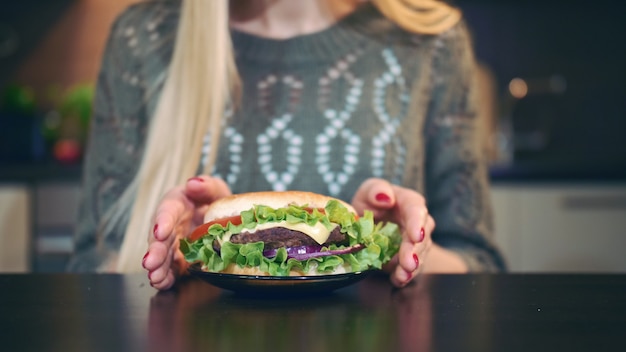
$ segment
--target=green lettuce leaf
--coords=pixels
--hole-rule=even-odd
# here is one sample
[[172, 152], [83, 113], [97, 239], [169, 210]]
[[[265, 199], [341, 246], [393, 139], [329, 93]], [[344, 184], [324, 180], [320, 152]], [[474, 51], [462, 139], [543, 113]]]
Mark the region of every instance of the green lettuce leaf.
[[[326, 205], [323, 212], [316, 209], [309, 213], [306, 206], [292, 206], [276, 209], [266, 206], [257, 205], [241, 214], [242, 223], [236, 226], [229, 222], [226, 226], [215, 224], [208, 229], [207, 234], [197, 241], [191, 242], [186, 239], [180, 240], [180, 249], [189, 263], [201, 263], [204, 271], [218, 272], [230, 265], [257, 267], [273, 276], [288, 276], [291, 270], [307, 272], [313, 263], [316, 263], [318, 274], [331, 273], [339, 266], [347, 263], [353, 272], [380, 268], [398, 252], [401, 236], [398, 226], [393, 223], [381, 223], [375, 224], [372, 212], [368, 211], [358, 219], [339, 201], [331, 200]], [[287, 257], [287, 251], [282, 247], [274, 258], [263, 257], [263, 242], [236, 244], [227, 241], [222, 244], [220, 254], [213, 249], [213, 242], [227, 234], [236, 235], [261, 223], [285, 221], [293, 224], [302, 223], [313, 225], [319, 222], [330, 229], [337, 223], [342, 232], [348, 235], [350, 247], [359, 243], [366, 245], [364, 249], [355, 253], [321, 257], [300, 261]], [[344, 247], [333, 244], [328, 249], [340, 249]]]

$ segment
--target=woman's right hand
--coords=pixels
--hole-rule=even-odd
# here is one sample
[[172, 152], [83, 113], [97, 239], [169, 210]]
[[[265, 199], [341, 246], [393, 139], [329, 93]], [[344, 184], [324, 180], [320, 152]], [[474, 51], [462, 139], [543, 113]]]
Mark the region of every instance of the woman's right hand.
[[185, 185], [176, 187], [168, 192], [161, 201], [155, 213], [153, 233], [150, 237], [148, 251], [145, 255], [142, 264], [148, 272], [148, 277], [152, 286], [160, 290], [166, 290], [173, 286], [178, 276], [185, 273], [188, 265], [179, 249], [179, 240], [189, 235], [194, 228], [202, 224], [206, 207], [215, 200], [231, 194], [229, 187], [223, 180], [207, 176], [198, 176], [188, 180]]

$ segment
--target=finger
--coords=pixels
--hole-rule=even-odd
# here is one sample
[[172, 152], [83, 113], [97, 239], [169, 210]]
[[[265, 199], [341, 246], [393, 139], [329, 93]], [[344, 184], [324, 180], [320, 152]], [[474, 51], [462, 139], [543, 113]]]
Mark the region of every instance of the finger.
[[390, 278], [391, 283], [395, 286], [398, 287], [402, 287], [406, 285], [410, 282], [412, 278], [412, 274], [411, 272], [407, 272], [402, 266], [398, 265], [393, 272]]
[[176, 187], [170, 191], [164, 196], [156, 210], [154, 219], [153, 236], [151, 236], [151, 240], [165, 241], [173, 234], [175, 227], [185, 216], [190, 217], [194, 206], [193, 202], [188, 198], [184, 192], [183, 187]]
[[191, 178], [186, 183], [185, 194], [193, 201], [197, 204], [210, 204], [216, 200], [232, 194], [227, 184], [220, 178], [203, 175]]
[[430, 239], [432, 236], [432, 234], [436, 226], [436, 223], [433, 217], [429, 214], [427, 217], [427, 219], [425, 225], [425, 238], [423, 239]]
[[202, 175], [188, 179], [186, 184], [185, 193], [189, 199], [193, 201], [196, 206], [195, 213], [192, 220], [198, 225], [204, 223], [204, 216], [207, 206], [216, 200], [232, 194], [227, 184], [219, 178]]
[[426, 245], [432, 241], [432, 234], [435, 227], [435, 223], [433, 218], [428, 214], [426, 223], [423, 228], [423, 235], [421, 235], [421, 240], [414, 244], [417, 249], [416, 252], [420, 258], [422, 254], [428, 246]]
[[429, 215], [425, 226], [425, 237], [421, 242], [413, 244], [413, 250], [414, 254], [416, 254], [418, 259], [416, 260], [417, 264], [416, 270], [414, 270], [414, 276], [424, 271], [425, 265], [427, 260], [428, 254], [433, 243], [432, 238], [432, 233], [435, 227], [435, 222], [433, 218]]
[[398, 266], [402, 268], [405, 272], [411, 273], [417, 270], [420, 264], [420, 260], [418, 255], [418, 251], [417, 244], [410, 242], [412, 241], [403, 240], [400, 246], [398, 254]]
[[161, 289], [166, 289], [172, 286], [176, 277], [183, 273], [183, 270], [186, 270], [186, 266], [180, 261], [185, 261], [179, 249], [178, 242], [174, 242], [167, 248], [164, 242], [160, 242], [156, 241], [150, 245], [150, 248], [146, 258], [144, 260], [144, 267], [148, 272], [148, 277], [152, 286]]
[[160, 283], [165, 280], [168, 275], [171, 271], [170, 267], [165, 266], [161, 266], [154, 270], [148, 272], [148, 277], [150, 281], [153, 285], [156, 284]]
[[165, 264], [169, 250], [169, 246], [162, 242], [156, 241], [149, 245], [149, 248], [144, 260], [143, 259], [143, 264], [144, 268], [150, 272], [155, 270]]
[[420, 263], [416, 251], [416, 245], [409, 241], [403, 240], [400, 246], [400, 248], [397, 254], [394, 258], [397, 265], [390, 267], [392, 268], [390, 280], [394, 286], [401, 287], [405, 286], [409, 282], [410, 282], [417, 272]]
[[162, 281], [153, 283], [154, 282], [151, 282], [151, 286], [159, 290], [166, 290], [170, 288], [175, 284], [176, 278], [174, 274], [170, 271]]
[[418, 193], [412, 190], [398, 186], [393, 185], [391, 186], [394, 190], [398, 212], [397, 211], [395, 221], [399, 223], [410, 240], [415, 243], [419, 243], [424, 238], [426, 223], [428, 216], [428, 211], [424, 197]]
[[164, 259], [165, 259], [161, 265], [152, 270], [149, 270], [148, 275], [149, 281], [150, 279], [151, 284], [157, 284], [165, 280], [169, 273], [174, 273], [172, 269], [172, 262], [174, 251], [174, 249], [171, 245], [167, 250]]
[[393, 189], [390, 183], [382, 179], [374, 178], [370, 178], [362, 183], [356, 192], [351, 203], [360, 215], [366, 210], [370, 210], [374, 212], [375, 218], [379, 218], [388, 210], [394, 207], [396, 201]]

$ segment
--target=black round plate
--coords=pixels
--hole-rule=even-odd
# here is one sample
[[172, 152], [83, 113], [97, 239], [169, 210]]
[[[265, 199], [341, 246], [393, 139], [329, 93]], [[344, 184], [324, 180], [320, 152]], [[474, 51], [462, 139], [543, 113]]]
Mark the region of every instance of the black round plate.
[[241, 294], [250, 295], [290, 295], [317, 294], [325, 292], [331, 292], [335, 290], [355, 283], [363, 279], [369, 273], [366, 271], [341, 274], [310, 276], [268, 276], [242, 275], [208, 272], [201, 270], [199, 265], [193, 265], [188, 268], [191, 275], [199, 278], [217, 287]]

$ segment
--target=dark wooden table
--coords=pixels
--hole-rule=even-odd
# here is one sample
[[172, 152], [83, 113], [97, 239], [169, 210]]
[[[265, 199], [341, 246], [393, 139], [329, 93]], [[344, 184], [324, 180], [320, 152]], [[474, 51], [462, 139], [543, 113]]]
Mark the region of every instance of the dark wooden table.
[[26, 275], [0, 275], [0, 351], [329, 351], [626, 351], [626, 275], [441, 275], [423, 276], [418, 283], [396, 291], [381, 277], [369, 277], [356, 284], [329, 294], [312, 297], [264, 298], [242, 297], [195, 280], [185, 281], [175, 290], [159, 293], [149, 286], [144, 275], [81, 275], [30, 274]]

